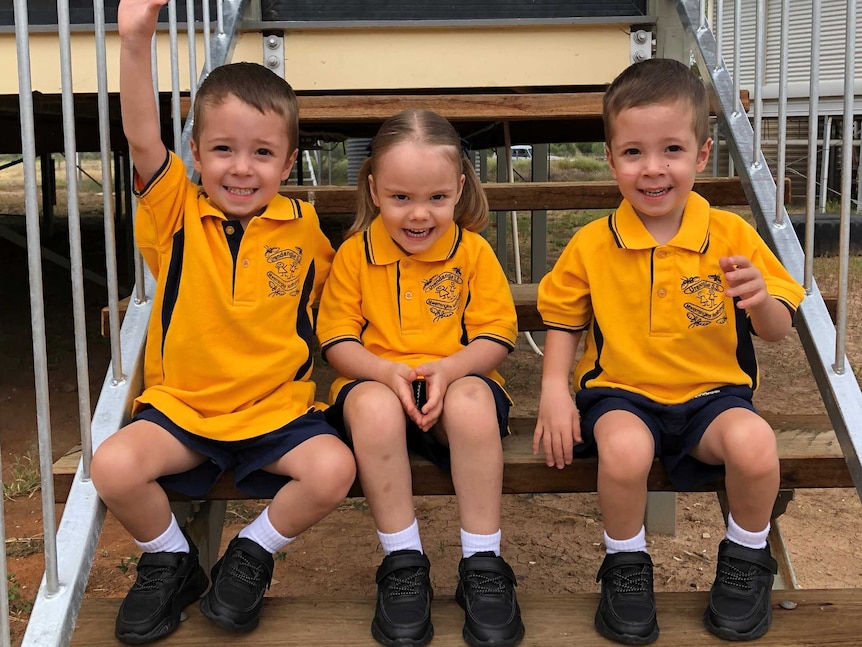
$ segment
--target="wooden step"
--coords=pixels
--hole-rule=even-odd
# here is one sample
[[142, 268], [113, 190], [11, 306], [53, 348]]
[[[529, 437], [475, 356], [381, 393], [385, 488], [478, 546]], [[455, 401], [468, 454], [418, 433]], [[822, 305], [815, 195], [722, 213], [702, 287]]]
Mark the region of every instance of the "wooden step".
[[[622, 199], [616, 181], [586, 181], [582, 182], [544, 182], [484, 183], [483, 187], [492, 211], [566, 210], [581, 209], [615, 209]], [[356, 209], [356, 186], [294, 186], [281, 186], [280, 193], [288, 197], [303, 200], [313, 204], [319, 214], [347, 214], [351, 221]], [[717, 208], [748, 204], [739, 178], [725, 177], [703, 177], [696, 180], [694, 189]], [[785, 203], [789, 204], [791, 200], [791, 180], [785, 179]]]
[[[853, 487], [843, 454], [828, 417], [824, 415], [797, 415], [763, 414], [776, 431], [781, 465], [781, 488]], [[562, 470], [546, 467], [543, 456], [532, 455], [532, 437], [536, 421], [530, 418], [516, 418], [509, 421], [513, 434], [504, 441], [504, 493], [564, 493], [596, 491], [597, 460], [593, 458], [576, 459], [574, 464]], [[411, 460], [414, 492], [418, 495], [455, 494], [450, 475], [419, 456]], [[53, 464], [55, 500], [65, 502], [80, 459], [80, 451], [72, 451]], [[216, 500], [235, 500], [250, 498], [234, 488], [232, 474], [225, 474], [206, 498]], [[662, 466], [656, 461], [649, 476], [648, 484], [650, 491], [675, 491]], [[358, 480], [348, 496], [362, 496]], [[710, 491], [723, 487], [720, 481], [700, 489]], [[172, 500], [184, 500], [179, 496], [172, 496]]]
[[[157, 643], [165, 647], [210, 647], [216, 644], [263, 647], [378, 647], [369, 630], [374, 610], [374, 599], [370, 597], [343, 599], [305, 598], [265, 598], [260, 627], [248, 634], [227, 633], [203, 617], [195, 604], [187, 608], [188, 618], [173, 634]], [[760, 647], [859, 646], [862, 633], [862, 595], [855, 589], [777, 591], [773, 593], [773, 621], [770, 631], [755, 643]], [[607, 647], [616, 644], [599, 636], [592, 625], [599, 594], [593, 592], [580, 592], [562, 595], [527, 594], [520, 591], [519, 599], [526, 632], [522, 647]], [[703, 626], [702, 615], [707, 602], [707, 592], [666, 592], [656, 594], [661, 634], [656, 645], [667, 647], [728, 646], [727, 642], [713, 636]], [[85, 598], [70, 644], [83, 647], [116, 646], [113, 630], [120, 599]], [[463, 612], [451, 596], [436, 595], [432, 604], [435, 636], [431, 644], [435, 647], [462, 647]], [[780, 607], [782, 602], [794, 609]]]
[[[381, 123], [393, 115], [410, 108], [431, 110], [454, 122], [490, 121], [494, 122], [532, 120], [554, 121], [564, 119], [601, 118], [604, 91], [573, 89], [546, 92], [526, 89], [518, 92], [475, 93], [455, 90], [445, 93], [381, 94], [338, 94], [316, 95], [301, 92], [297, 97], [301, 127], [326, 124]], [[188, 96], [180, 98], [180, 109], [183, 116], [188, 113], [191, 103]], [[750, 103], [749, 92], [743, 89], [739, 95], [746, 112]]]

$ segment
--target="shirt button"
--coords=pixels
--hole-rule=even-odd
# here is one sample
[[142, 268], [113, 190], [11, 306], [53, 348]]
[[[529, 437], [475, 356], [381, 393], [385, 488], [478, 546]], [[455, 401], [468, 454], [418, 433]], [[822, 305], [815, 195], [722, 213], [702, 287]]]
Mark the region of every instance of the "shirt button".
[[411, 267], [411, 264], [409, 260], [403, 260], [401, 264], [403, 268], [407, 269]]
[[232, 226], [227, 226], [225, 229], [226, 234], [229, 235], [233, 235], [235, 232], [235, 228]]
[[242, 267], [246, 268], [249, 267], [250, 263], [248, 259], [243, 259], [241, 265], [242, 263]]
[[405, 292], [405, 299], [410, 300], [414, 297], [413, 296], [411, 292], [407, 292], [406, 294]]
[[664, 298], [666, 295], [666, 290], [662, 288], [663, 289], [659, 289], [657, 293], [659, 297]]
[[656, 255], [659, 259], [662, 259], [666, 258], [667, 254], [668, 253], [664, 250], [659, 250]]

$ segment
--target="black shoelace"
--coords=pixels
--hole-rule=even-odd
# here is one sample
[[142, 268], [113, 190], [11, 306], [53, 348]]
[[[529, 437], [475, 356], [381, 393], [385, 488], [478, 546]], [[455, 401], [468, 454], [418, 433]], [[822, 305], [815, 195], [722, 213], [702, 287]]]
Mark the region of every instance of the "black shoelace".
[[721, 583], [743, 590], [751, 589], [752, 575], [752, 568], [746, 571], [736, 567], [729, 560], [721, 560], [718, 565], [718, 571], [717, 580]]
[[156, 590], [165, 583], [166, 578], [170, 577], [175, 574], [176, 569], [165, 566], [151, 566], [142, 568], [139, 566], [137, 572], [137, 577], [132, 589], [139, 591], [151, 591]]
[[508, 592], [506, 586], [506, 578], [499, 574], [491, 572], [475, 571], [468, 571], [466, 577], [470, 582], [475, 593], [481, 595], [506, 595]]
[[618, 569], [614, 572], [615, 588], [617, 592], [625, 594], [632, 594], [643, 593], [648, 590], [648, 577], [646, 568], [631, 568], [629, 569]]
[[[235, 550], [229, 562], [229, 572], [232, 577], [252, 587], [259, 587], [266, 579], [265, 567], [259, 561], [249, 558], [242, 550]], [[267, 581], [266, 585], [268, 589], [269, 584]]]
[[391, 596], [414, 596], [419, 594], [422, 589], [422, 585], [425, 575], [425, 569], [417, 568], [408, 575], [400, 576], [394, 573], [390, 574], [387, 578], [388, 588], [388, 594]]

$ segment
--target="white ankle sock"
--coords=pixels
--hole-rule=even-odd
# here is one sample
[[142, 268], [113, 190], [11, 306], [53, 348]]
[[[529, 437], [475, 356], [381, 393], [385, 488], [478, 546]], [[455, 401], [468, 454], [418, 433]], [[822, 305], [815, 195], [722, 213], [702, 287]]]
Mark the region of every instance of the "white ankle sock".
[[288, 538], [280, 534], [273, 526], [269, 518], [268, 511], [269, 507], [266, 507], [257, 518], [239, 532], [238, 537], [243, 538], [247, 538], [255, 542], [269, 552], [273, 554], [280, 550], [295, 540], [295, 537]]
[[462, 528], [460, 534], [462, 549], [462, 557], [467, 558], [479, 552], [494, 552], [496, 556], [500, 556], [501, 534], [501, 530], [496, 531], [495, 533], [486, 535], [469, 533]]
[[728, 521], [726, 538], [731, 541], [742, 546], [753, 549], [761, 549], [766, 547], [767, 543], [767, 539], [770, 529], [770, 524], [767, 524], [766, 528], [758, 532], [754, 532], [748, 531], [738, 526], [731, 514], [728, 514]]
[[647, 552], [646, 548], [645, 533], [645, 528], [642, 526], [638, 534], [631, 538], [623, 540], [618, 540], [610, 538], [606, 532], [602, 532], [607, 554], [613, 554], [621, 552]]
[[134, 541], [139, 550], [150, 553], [165, 552], [186, 553], [190, 552], [190, 547], [188, 541], [180, 528], [174, 515], [172, 514], [168, 528], [160, 535], [154, 539], [146, 542], [142, 542], [136, 539]]
[[423, 553], [419, 532], [418, 521], [414, 518], [412, 524], [403, 530], [393, 533], [383, 533], [378, 530], [378, 536], [385, 555], [400, 550], [416, 550]]

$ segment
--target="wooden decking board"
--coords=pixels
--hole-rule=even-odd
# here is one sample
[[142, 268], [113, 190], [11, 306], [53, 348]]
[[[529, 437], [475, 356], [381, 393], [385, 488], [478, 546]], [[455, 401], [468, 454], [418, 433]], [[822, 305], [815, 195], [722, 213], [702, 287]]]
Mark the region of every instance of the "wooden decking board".
[[[796, 416], [765, 415], [777, 434], [781, 467], [781, 488], [833, 487], [853, 487], [846, 463], [828, 417], [824, 415]], [[504, 493], [538, 493], [595, 492], [596, 486], [597, 460], [589, 458], [577, 459], [575, 464], [562, 470], [547, 467], [542, 456], [533, 456], [531, 445], [535, 421], [530, 418], [516, 418], [511, 421], [512, 435], [504, 441]], [[454, 494], [450, 475], [423, 459], [414, 456], [412, 463], [414, 493], [421, 495]], [[65, 502], [81, 455], [73, 452], [59, 459], [54, 466], [55, 495], [58, 502]], [[227, 474], [210, 493], [209, 498], [220, 500], [244, 499], [249, 498], [234, 488], [232, 480]], [[656, 461], [649, 476], [648, 485], [652, 491], [675, 491], [663, 468]], [[357, 482], [350, 492], [350, 496], [362, 496]], [[722, 486], [718, 482], [702, 488], [708, 491]]]
[[[259, 627], [249, 634], [232, 634], [218, 628], [201, 615], [196, 604], [187, 608], [189, 618], [172, 635], [158, 642], [163, 647], [186, 647], [223, 645], [270, 647], [378, 647], [369, 630], [375, 602], [369, 597], [344, 599], [304, 598], [266, 598]], [[770, 631], [757, 642], [758, 647], [857, 647], [862, 633], [862, 596], [854, 589], [780, 591], [773, 592], [773, 622]], [[523, 647], [605, 647], [616, 644], [599, 637], [592, 624], [599, 594], [593, 591], [559, 595], [531, 594], [520, 591], [519, 598], [526, 630]], [[701, 618], [707, 601], [707, 592], [666, 592], [656, 594], [661, 634], [656, 645], [682, 647], [727, 646], [727, 642], [714, 637], [703, 626]], [[112, 630], [120, 599], [85, 598], [70, 644], [82, 647], [117, 646]], [[462, 633], [463, 613], [452, 597], [441, 593], [431, 603], [435, 630], [434, 647], [463, 647]], [[795, 602], [797, 606], [791, 611], [778, 606], [784, 600]]]
[[[587, 181], [583, 182], [545, 182], [483, 183], [491, 211], [561, 210], [580, 209], [614, 209], [620, 204], [621, 195], [615, 181]], [[351, 220], [356, 207], [356, 186], [296, 186], [282, 186], [280, 193], [288, 197], [312, 202], [319, 214], [346, 214]], [[696, 180], [694, 189], [710, 202], [712, 206], [723, 207], [748, 204], [740, 179], [729, 177], [704, 177]], [[791, 182], [785, 179], [785, 202], [789, 204], [791, 196]]]
[[[544, 120], [590, 118], [601, 119], [603, 91], [573, 89], [569, 91], [546, 92], [486, 93], [453, 92], [430, 94], [350, 94], [316, 95], [300, 94], [298, 98], [300, 126], [333, 123], [381, 122], [405, 109], [412, 108], [432, 110], [453, 121], [483, 121]], [[188, 96], [180, 98], [180, 109], [183, 116], [187, 114], [191, 103]], [[750, 99], [748, 91], [742, 90], [739, 95], [744, 109], [748, 110]]]

